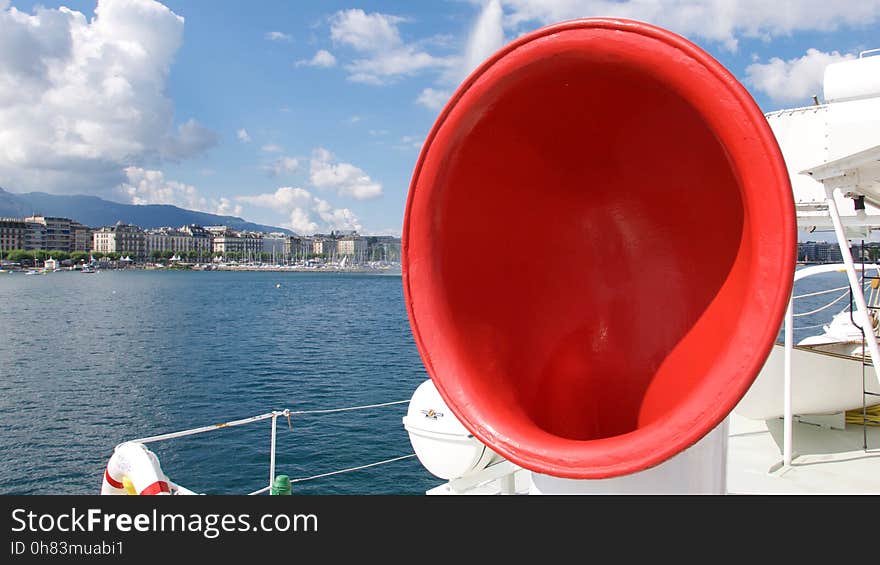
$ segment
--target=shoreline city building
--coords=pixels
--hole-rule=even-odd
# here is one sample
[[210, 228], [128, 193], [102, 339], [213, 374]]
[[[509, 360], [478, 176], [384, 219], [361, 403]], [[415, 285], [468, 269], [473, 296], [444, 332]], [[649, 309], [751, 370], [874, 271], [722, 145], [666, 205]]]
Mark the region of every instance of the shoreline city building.
[[[348, 265], [361, 265], [373, 262], [399, 263], [401, 259], [401, 238], [392, 236], [371, 236], [343, 230], [306, 235], [236, 230], [228, 226], [201, 226], [193, 224], [176, 227], [169, 226], [149, 228], [118, 222], [112, 226], [89, 227], [69, 218], [38, 215], [22, 218], [0, 217], [0, 255], [14, 250], [56, 252], [78, 252], [112, 254], [128, 257], [134, 264], [176, 256], [182, 261], [223, 261], [230, 260], [279, 264], [301, 263], [309, 260], [340, 261], [345, 257]], [[806, 241], [797, 245], [797, 262], [805, 264], [838, 262], [842, 259], [836, 242]], [[880, 257], [880, 241], [852, 244], [853, 257], [858, 260], [875, 261]]]
[[348, 265], [358, 265], [373, 262], [399, 262], [401, 239], [393, 236], [364, 236], [355, 231], [335, 231], [308, 236], [275, 232], [267, 233], [234, 229], [228, 226], [201, 226], [193, 224], [177, 227], [170, 226], [147, 228], [121, 222], [108, 226], [89, 227], [69, 218], [38, 215], [23, 218], [0, 218], [0, 253], [16, 250], [72, 253], [79, 252], [126, 257], [134, 264], [175, 257], [181, 260], [216, 261], [234, 260], [248, 262], [272, 262], [276, 264], [301, 263], [307, 261], [340, 261], [345, 257]]

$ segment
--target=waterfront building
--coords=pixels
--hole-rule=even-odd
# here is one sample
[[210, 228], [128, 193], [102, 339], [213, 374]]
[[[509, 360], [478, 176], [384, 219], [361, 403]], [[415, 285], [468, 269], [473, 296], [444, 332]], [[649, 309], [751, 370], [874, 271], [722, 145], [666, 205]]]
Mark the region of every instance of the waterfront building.
[[313, 248], [313, 239], [307, 236], [292, 235], [285, 238], [285, 256], [295, 262], [307, 259], [314, 253]]
[[215, 226], [206, 226], [202, 228], [213, 236], [222, 236], [230, 234], [234, 231], [224, 225], [219, 225]]
[[89, 227], [81, 224], [75, 221], [71, 221], [70, 227], [71, 235], [71, 245], [70, 252], [81, 251], [87, 252], [92, 250], [93, 236], [92, 237], [93, 230]]
[[43, 228], [35, 228], [34, 233], [39, 232], [42, 240], [38, 248], [36, 242], [41, 238], [35, 237], [32, 243], [32, 249], [40, 249], [50, 251], [70, 251], [72, 246], [71, 239], [71, 220], [67, 218], [57, 217], [48, 217], [40, 215], [36, 215], [25, 218], [25, 222], [29, 224], [38, 224]]
[[207, 226], [204, 228], [212, 237], [212, 252], [225, 256], [229, 253], [241, 253], [243, 248], [243, 244], [234, 232], [226, 226]]
[[216, 235], [216, 233], [213, 238], [212, 248], [214, 253], [225, 255], [231, 252], [240, 253], [243, 247], [242, 243], [239, 238], [231, 234]]
[[200, 226], [193, 224], [180, 227], [180, 231], [185, 233], [192, 237], [192, 249], [200, 254], [200, 256], [206, 256], [213, 252], [213, 235], [206, 229]]
[[25, 221], [26, 229], [24, 249], [29, 250], [40, 250], [44, 249], [46, 233], [46, 227], [43, 223]]
[[367, 240], [355, 233], [355, 235], [347, 235], [340, 238], [335, 242], [337, 243], [336, 250], [338, 255], [351, 257], [357, 263], [361, 263], [365, 261], [367, 246]]
[[[810, 263], [819, 263], [842, 262], [842, 256], [839, 247], [837, 243], [821, 242], [810, 242], [802, 242], [798, 243], [798, 247], [797, 260]], [[853, 254], [857, 257], [857, 252]]]
[[28, 230], [28, 226], [23, 220], [15, 218], [0, 218], [0, 251], [6, 251], [16, 249], [24, 249]]
[[393, 236], [367, 236], [367, 241], [368, 249], [367, 254], [370, 261], [399, 262], [401, 257], [401, 239]]
[[257, 259], [263, 250], [262, 233], [256, 232], [239, 232], [231, 229], [225, 226], [210, 226], [205, 228], [213, 234], [213, 252], [226, 255], [231, 252], [239, 254], [242, 259], [251, 261]]
[[145, 249], [145, 253], [147, 257], [151, 257], [153, 252], [157, 251], [164, 252], [171, 252], [175, 254], [187, 253], [194, 249], [193, 238], [189, 233], [169, 227], [162, 227], [148, 230], [144, 233]]
[[328, 258], [335, 256], [337, 249], [336, 241], [332, 237], [322, 234], [316, 234], [312, 241], [312, 253], [318, 255], [322, 255]]
[[260, 232], [237, 232], [241, 241], [243, 257], [252, 261], [258, 259], [263, 250], [263, 234]]
[[274, 261], [279, 262], [286, 260], [290, 255], [288, 251], [289, 245], [287, 237], [282, 234], [273, 233], [263, 235], [261, 240], [262, 248], [262, 252], [270, 255]]
[[137, 226], [117, 222], [117, 225], [102, 227], [93, 233], [93, 250], [104, 253], [117, 252], [124, 256], [128, 256], [135, 260], [146, 257], [144, 232]]

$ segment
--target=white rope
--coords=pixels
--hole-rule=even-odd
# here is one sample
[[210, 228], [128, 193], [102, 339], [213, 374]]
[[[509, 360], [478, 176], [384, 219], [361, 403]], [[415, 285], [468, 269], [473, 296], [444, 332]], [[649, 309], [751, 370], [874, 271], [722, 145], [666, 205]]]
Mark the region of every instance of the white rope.
[[811, 311], [800, 313], [794, 314], [793, 317], [800, 317], [809, 315], [814, 314], [832, 306], [844, 298], [848, 296], [849, 292], [847, 291], [837, 298], [829, 303], [823, 306]]
[[795, 327], [792, 329], [797, 330], [802, 330], [820, 328], [818, 327], [822, 327], [826, 324], [816, 324], [818, 325], [803, 326], [799, 327]]
[[365, 469], [371, 467], [377, 466], [402, 460], [415, 457], [416, 453], [405, 455], [369, 464], [316, 475], [308, 477], [292, 479], [289, 481], [292, 483], [302, 482], [325, 477], [343, 473]]
[[290, 410], [277, 411], [248, 418], [181, 431], [131, 440], [128, 441], [143, 443], [148, 443], [188, 436], [207, 432], [225, 428], [238, 426], [275, 417], [297, 415], [324, 414], [376, 408], [407, 403], [411, 401], [407, 400], [401, 400], [384, 403], [329, 409], [310, 410], [288, 411]]
[[382, 407], [406, 403], [410, 402], [410, 400], [401, 400], [399, 401], [394, 401], [385, 403], [359, 406], [330, 409], [307, 410], [293, 411], [290, 412], [291, 415], [318, 414], [323, 414], [347, 411], [358, 410]]
[[[294, 479], [290, 479], [290, 483], [302, 482], [334, 475], [368, 468], [394, 462], [405, 459], [411, 458], [416, 456], [416, 454], [410, 454], [365, 465], [331, 472], [308, 477]], [[270, 490], [271, 486], [267, 486], [252, 492], [247, 495], [251, 496], [261, 494]]]
[[837, 287], [839, 288], [828, 289], [811, 293], [793, 296], [792, 299], [797, 299], [827, 294], [832, 292], [844, 290], [848, 290], [850, 286]]
[[148, 443], [198, 434], [225, 428], [238, 426], [279, 416], [285, 416], [289, 414], [288, 410], [276, 411], [248, 418], [217, 424], [187, 430], [131, 440], [131, 442]]

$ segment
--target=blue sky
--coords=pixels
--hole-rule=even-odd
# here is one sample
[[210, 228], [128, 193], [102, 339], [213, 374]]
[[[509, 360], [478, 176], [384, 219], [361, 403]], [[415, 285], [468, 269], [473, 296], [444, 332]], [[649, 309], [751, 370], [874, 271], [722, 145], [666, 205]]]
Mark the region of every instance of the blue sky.
[[0, 185], [14, 192], [86, 193], [131, 203], [163, 203], [227, 214], [308, 233], [338, 229], [399, 234], [409, 180], [421, 145], [446, 97], [478, 62], [522, 33], [571, 17], [618, 16], [652, 22], [684, 35], [708, 51], [737, 76], [765, 111], [809, 104], [811, 95], [821, 96], [821, 75], [826, 64], [880, 46], [880, 0], [845, 1], [781, 0], [773, 2], [554, 0], [516, 0], [409, 2], [343, 2], [132, 0], [41, 2], [0, 0]]

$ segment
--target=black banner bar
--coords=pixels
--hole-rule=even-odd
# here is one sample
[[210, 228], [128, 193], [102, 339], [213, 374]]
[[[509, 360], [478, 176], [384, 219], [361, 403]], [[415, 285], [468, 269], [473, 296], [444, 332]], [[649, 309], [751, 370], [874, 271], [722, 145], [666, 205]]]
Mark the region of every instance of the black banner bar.
[[[92, 561], [127, 563], [156, 559], [178, 559], [196, 554], [199, 563], [217, 559], [224, 563], [300, 558], [304, 555], [321, 556], [321, 563], [352, 556], [361, 558], [408, 554], [416, 561], [431, 560], [426, 550], [460, 551], [472, 557], [474, 551], [515, 557], [538, 548], [575, 551], [613, 551], [625, 556], [649, 548], [689, 551], [704, 543], [721, 543], [728, 552], [738, 550], [736, 539], [746, 536], [750, 545], [765, 541], [775, 546], [786, 529], [817, 520], [824, 522], [826, 535], [838, 516], [866, 513], [879, 501], [874, 497], [724, 497], [702, 496], [486, 497], [345, 496], [181, 497], [0, 496], [3, 530], [0, 563]], [[848, 521], [846, 536], [852, 536], [853, 521]]]

